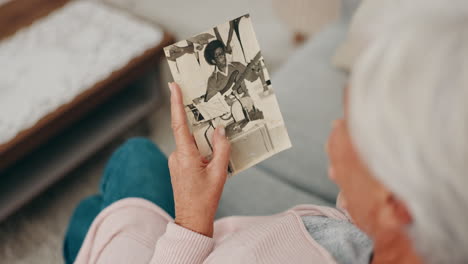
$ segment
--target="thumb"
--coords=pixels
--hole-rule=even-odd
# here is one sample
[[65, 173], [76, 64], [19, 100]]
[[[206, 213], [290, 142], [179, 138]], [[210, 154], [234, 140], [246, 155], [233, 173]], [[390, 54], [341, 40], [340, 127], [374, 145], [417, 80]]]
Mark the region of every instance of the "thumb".
[[230, 147], [230, 143], [225, 134], [225, 128], [222, 126], [217, 127], [213, 136], [213, 157], [210, 164], [215, 172], [220, 173], [227, 173], [230, 157], [230, 153], [231, 149]]

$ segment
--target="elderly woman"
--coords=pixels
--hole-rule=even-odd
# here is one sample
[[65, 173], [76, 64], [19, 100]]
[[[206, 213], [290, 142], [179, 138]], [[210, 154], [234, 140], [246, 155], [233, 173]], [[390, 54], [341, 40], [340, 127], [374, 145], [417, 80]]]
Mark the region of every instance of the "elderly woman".
[[[378, 36], [359, 56], [353, 70], [343, 119], [335, 121], [327, 146], [330, 162], [329, 174], [342, 190], [339, 201], [344, 210], [315, 206], [299, 206], [277, 215], [258, 217], [231, 217], [213, 221], [226, 178], [230, 147], [223, 128], [219, 127], [214, 135], [214, 156], [209, 162], [200, 155], [187, 126], [180, 88], [175, 83], [170, 84], [173, 128], [177, 149], [169, 158], [169, 171], [165, 159], [154, 145], [143, 139], [131, 140], [117, 151], [109, 162], [101, 188], [101, 195], [91, 197], [79, 206], [70, 226], [65, 243], [65, 256], [67, 263], [73, 262], [78, 251], [76, 263], [373, 263], [468, 263], [468, 196], [466, 192], [468, 164], [468, 110], [466, 101], [468, 97], [468, 35], [466, 17], [454, 15], [440, 20], [430, 16], [431, 24], [424, 19]], [[88, 232], [86, 225], [80, 225], [79, 210], [97, 214]], [[87, 231], [83, 245], [77, 237]]]

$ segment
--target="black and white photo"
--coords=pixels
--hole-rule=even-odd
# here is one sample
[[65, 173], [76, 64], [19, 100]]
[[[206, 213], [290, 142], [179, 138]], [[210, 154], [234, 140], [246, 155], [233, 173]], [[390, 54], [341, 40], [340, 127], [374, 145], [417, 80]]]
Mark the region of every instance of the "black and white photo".
[[230, 172], [235, 174], [252, 166], [291, 146], [288, 134], [274, 93], [272, 89], [270, 78], [253, 28], [250, 16], [244, 15], [180, 42], [166, 47], [165, 52], [174, 80], [182, 89], [188, 121], [201, 154], [209, 158], [212, 152], [211, 138], [215, 128], [222, 124], [226, 129], [226, 134], [231, 143], [231, 150]]

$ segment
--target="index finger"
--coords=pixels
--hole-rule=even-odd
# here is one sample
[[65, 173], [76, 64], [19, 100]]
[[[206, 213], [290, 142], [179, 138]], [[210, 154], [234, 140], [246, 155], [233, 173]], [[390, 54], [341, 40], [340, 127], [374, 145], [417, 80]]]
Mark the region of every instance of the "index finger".
[[171, 92], [171, 124], [176, 143], [177, 149], [186, 149], [195, 148], [195, 143], [188, 127], [186, 119], [186, 115], [183, 102], [182, 95], [180, 88], [175, 82], [169, 84]]

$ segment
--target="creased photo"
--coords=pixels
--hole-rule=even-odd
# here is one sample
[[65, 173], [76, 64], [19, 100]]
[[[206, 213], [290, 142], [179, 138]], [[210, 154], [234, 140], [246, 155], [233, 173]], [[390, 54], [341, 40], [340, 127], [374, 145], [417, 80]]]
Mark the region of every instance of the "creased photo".
[[178, 83], [183, 92], [185, 108], [190, 126], [201, 154], [209, 158], [212, 152], [212, 146], [211, 141], [213, 132], [218, 125], [224, 125], [226, 129], [226, 134], [231, 143], [231, 159], [229, 169], [232, 176], [264, 160], [281, 151], [291, 147], [290, 141], [270, 80], [249, 15], [245, 15], [217, 26], [207, 31], [165, 48], [165, 52], [174, 81]]

